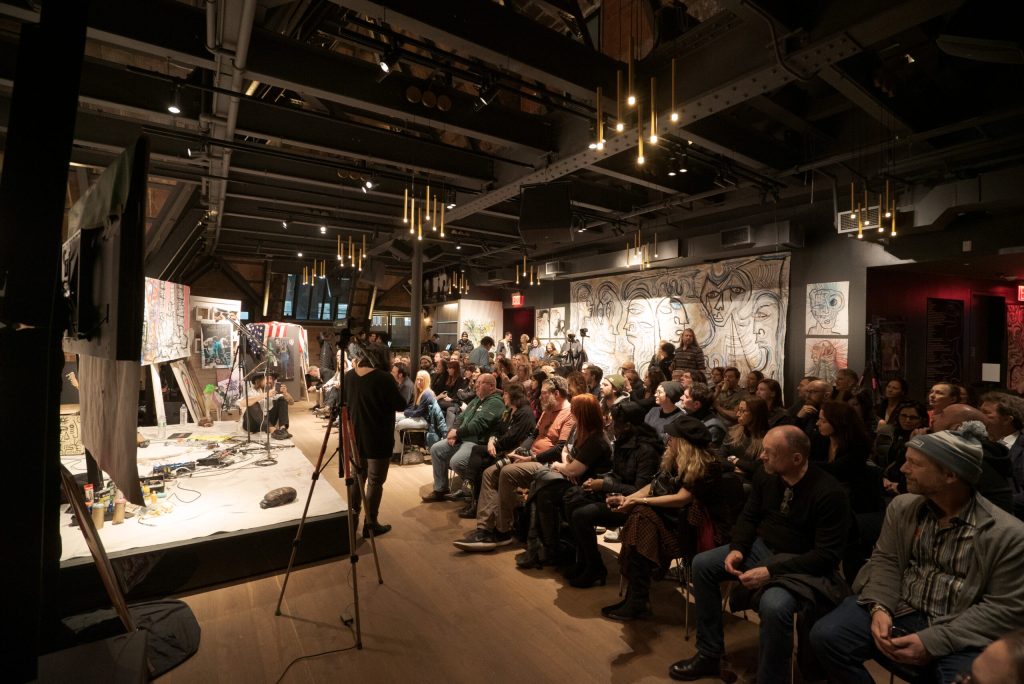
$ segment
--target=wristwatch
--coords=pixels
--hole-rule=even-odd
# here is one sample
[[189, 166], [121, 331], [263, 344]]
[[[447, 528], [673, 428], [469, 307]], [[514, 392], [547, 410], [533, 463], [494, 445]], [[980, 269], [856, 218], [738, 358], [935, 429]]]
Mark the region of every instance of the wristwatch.
[[892, 615], [891, 612], [883, 605], [879, 603], [874, 603], [869, 610], [869, 613], [872, 619], [875, 613], [880, 611], [886, 613], [891, 619]]

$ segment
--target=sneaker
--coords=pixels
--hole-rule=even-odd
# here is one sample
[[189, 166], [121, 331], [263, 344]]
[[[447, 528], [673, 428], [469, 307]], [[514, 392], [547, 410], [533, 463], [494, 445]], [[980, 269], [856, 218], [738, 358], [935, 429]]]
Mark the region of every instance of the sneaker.
[[496, 546], [503, 546], [511, 544], [513, 541], [513, 539], [511, 531], [502, 532], [495, 530], [493, 534], [494, 534], [494, 539]]
[[462, 540], [454, 541], [453, 545], [460, 550], [468, 552], [481, 552], [493, 550], [499, 546], [498, 534], [492, 530], [485, 530], [479, 529]]
[[620, 543], [620, 530], [617, 528], [607, 532], [603, 538], [605, 542], [612, 543]]
[[283, 428], [279, 428], [271, 432], [271, 437], [278, 440], [282, 440], [290, 438], [292, 436], [288, 431]]

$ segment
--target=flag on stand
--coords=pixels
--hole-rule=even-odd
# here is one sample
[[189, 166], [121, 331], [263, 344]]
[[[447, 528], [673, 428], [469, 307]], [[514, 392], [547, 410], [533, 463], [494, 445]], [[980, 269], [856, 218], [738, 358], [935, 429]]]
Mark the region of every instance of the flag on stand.
[[258, 341], [259, 345], [253, 344], [253, 340], [246, 339], [247, 348], [250, 355], [258, 360], [261, 359], [264, 353], [262, 346], [265, 342], [266, 323], [251, 323], [246, 326], [253, 338]]

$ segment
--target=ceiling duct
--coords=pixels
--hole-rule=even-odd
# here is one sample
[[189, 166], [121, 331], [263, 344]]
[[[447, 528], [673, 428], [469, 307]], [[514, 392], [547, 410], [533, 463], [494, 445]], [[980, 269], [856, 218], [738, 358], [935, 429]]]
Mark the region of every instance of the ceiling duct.
[[566, 263], [562, 261], [552, 261], [544, 263], [543, 275], [546, 277], [558, 277], [568, 272], [568, 267]]
[[934, 230], [944, 229], [959, 216], [973, 211], [1003, 211], [1024, 206], [1024, 197], [1019, 190], [1024, 184], [1024, 173], [1017, 168], [1003, 171], [981, 174], [975, 178], [956, 181], [928, 188], [914, 188], [910, 197], [899, 196], [900, 206], [912, 206], [914, 213], [914, 227], [928, 227]]
[[724, 249], [733, 249], [753, 247], [756, 244], [754, 238], [751, 225], [747, 225], [731, 229], [724, 230], [719, 233], [720, 241], [720, 247]]
[[515, 279], [516, 269], [502, 268], [504, 269], [495, 269], [486, 271], [484, 281], [487, 285], [503, 285], [512, 283]]

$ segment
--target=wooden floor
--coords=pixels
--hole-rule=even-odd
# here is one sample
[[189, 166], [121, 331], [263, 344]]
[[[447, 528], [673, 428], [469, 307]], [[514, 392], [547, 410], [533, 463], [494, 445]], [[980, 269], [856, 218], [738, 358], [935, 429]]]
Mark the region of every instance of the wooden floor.
[[[456, 516], [457, 503], [421, 505], [420, 496], [430, 491], [430, 465], [391, 466], [379, 520], [395, 526], [377, 545], [384, 583], [378, 585], [368, 545], [362, 545], [357, 565], [364, 648], [308, 658], [293, 664], [283, 682], [437, 682], [474, 684], [504, 682], [666, 682], [669, 664], [694, 653], [693, 640], [683, 639], [683, 600], [675, 582], [658, 582], [651, 593], [655, 619], [624, 624], [602, 618], [599, 607], [618, 601], [618, 564], [611, 548], [605, 550], [610, 586], [582, 590], [569, 587], [557, 574], [544, 570], [519, 571], [514, 565], [515, 545], [490, 554], [465, 555], [450, 544], [474, 526]], [[207, 682], [276, 682], [293, 658], [352, 646], [353, 634], [340, 620], [353, 614], [350, 561], [346, 558], [293, 571], [280, 616], [273, 615], [284, 573], [180, 597], [191, 606], [203, 630], [197, 655], [159, 679], [160, 684]], [[731, 666], [743, 681], [753, 681], [757, 655], [757, 624], [727, 615], [726, 638]], [[303, 403], [293, 406], [291, 430], [300, 449], [315, 463], [324, 431]], [[343, 492], [334, 460], [317, 486], [333, 486]]]

